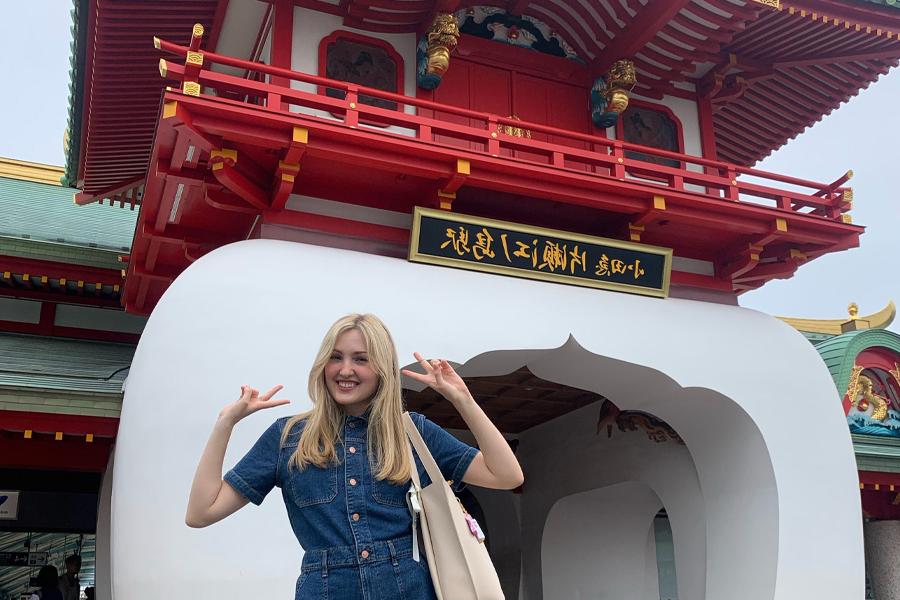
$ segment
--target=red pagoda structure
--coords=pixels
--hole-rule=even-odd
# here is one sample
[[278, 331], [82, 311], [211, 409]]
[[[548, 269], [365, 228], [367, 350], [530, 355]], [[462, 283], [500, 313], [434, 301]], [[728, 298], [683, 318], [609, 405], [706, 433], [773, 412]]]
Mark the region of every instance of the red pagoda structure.
[[[866, 581], [858, 472], [846, 418], [834, 396], [835, 381], [810, 343], [781, 322], [737, 307], [739, 294], [793, 275], [804, 262], [857, 246], [865, 228], [852, 222], [852, 172], [820, 174], [821, 182], [757, 169], [754, 165], [876, 80], [900, 62], [900, 8], [879, 0], [519, 0], [485, 3], [452, 0], [201, 0], [137, 3], [120, 0], [76, 0], [68, 157], [62, 183], [75, 189], [73, 211], [117, 216], [132, 237], [127, 247], [82, 278], [63, 258], [43, 263], [36, 253], [7, 262], [4, 295], [55, 305], [73, 301], [122, 309], [139, 329], [85, 317], [77, 327], [59, 325], [51, 313], [3, 329], [12, 335], [69, 336], [115, 344], [139, 342], [136, 353], [110, 353], [131, 363], [120, 418], [103, 436], [116, 441], [91, 455], [92, 465], [110, 459], [99, 495], [96, 580], [105, 597], [156, 598], [197, 590], [233, 598], [290, 587], [297, 549], [269, 502], [253, 522], [242, 513], [228, 525], [243, 547], [272, 550], [223, 558], [215, 533], [189, 531], [182, 522], [185, 494], [208, 421], [238, 375], [302, 389], [308, 341], [341, 311], [372, 311], [387, 319], [403, 352], [429, 347], [454, 361], [497, 426], [516, 444], [527, 482], [516, 494], [473, 492], [486, 520], [492, 552], [507, 598], [863, 599]], [[410, 384], [407, 404], [448, 428], [462, 426], [453, 412]], [[8, 448], [22, 448], [36, 409], [25, 407], [7, 429]], [[423, 326], [422, 305], [448, 315], [454, 326], [437, 332]], [[814, 451], [798, 452], [797, 415], [817, 439]], [[261, 337], [268, 352], [247, 354], [234, 340]], [[146, 581], [141, 555], [160, 557], [154, 581]], [[231, 443], [247, 447], [258, 434], [249, 423]], [[791, 396], [790, 412], [774, 400], [775, 391]], [[894, 516], [881, 493], [878, 517]], [[880, 576], [881, 594], [900, 592]], [[66, 428], [63, 417], [40, 435]]]

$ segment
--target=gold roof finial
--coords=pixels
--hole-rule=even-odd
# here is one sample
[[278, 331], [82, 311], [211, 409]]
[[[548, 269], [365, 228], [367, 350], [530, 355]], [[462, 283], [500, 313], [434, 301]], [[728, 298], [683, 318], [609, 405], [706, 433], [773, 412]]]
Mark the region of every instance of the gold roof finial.
[[875, 313], [860, 316], [858, 306], [855, 302], [849, 304], [847, 308], [850, 318], [832, 319], [810, 319], [781, 317], [777, 317], [800, 331], [810, 333], [817, 333], [829, 335], [836, 335], [860, 329], [883, 329], [888, 327], [893, 321], [896, 315], [896, 307], [893, 301], [890, 301], [885, 308]]

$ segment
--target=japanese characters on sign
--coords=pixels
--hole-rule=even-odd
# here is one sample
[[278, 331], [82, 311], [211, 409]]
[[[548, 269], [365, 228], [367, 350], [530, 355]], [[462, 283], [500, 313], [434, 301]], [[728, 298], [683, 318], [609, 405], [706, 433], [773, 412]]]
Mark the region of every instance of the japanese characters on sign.
[[415, 261], [607, 289], [660, 297], [668, 295], [672, 253], [669, 249], [581, 235], [417, 207], [415, 211], [409, 259]]

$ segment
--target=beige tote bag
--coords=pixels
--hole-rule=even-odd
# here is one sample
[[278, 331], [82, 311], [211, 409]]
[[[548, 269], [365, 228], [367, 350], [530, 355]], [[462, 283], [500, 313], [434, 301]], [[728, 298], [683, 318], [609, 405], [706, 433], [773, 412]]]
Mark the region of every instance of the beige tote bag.
[[[411, 503], [422, 509], [417, 515], [421, 521], [424, 544], [432, 579], [438, 600], [505, 600], [495, 569], [484, 544], [470, 529], [466, 511], [445, 480], [408, 412], [403, 414], [404, 428], [432, 483], [422, 490], [414, 459], [411, 476], [413, 485], [410, 491]], [[416, 515], [414, 510], [413, 531], [416, 545]]]

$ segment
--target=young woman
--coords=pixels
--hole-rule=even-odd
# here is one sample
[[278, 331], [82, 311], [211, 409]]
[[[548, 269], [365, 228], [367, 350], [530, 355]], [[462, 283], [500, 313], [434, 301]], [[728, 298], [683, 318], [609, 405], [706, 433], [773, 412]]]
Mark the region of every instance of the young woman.
[[[204, 527], [222, 519], [251, 502], [258, 505], [274, 486], [281, 487], [291, 526], [305, 552], [294, 600], [319, 599], [360, 600], [427, 599], [436, 598], [423, 552], [419, 562], [412, 560], [412, 521], [405, 501], [412, 468], [417, 468], [424, 487], [430, 482], [417, 456], [411, 465], [402, 419], [403, 407], [398, 357], [390, 333], [376, 316], [348, 315], [334, 323], [325, 336], [309, 375], [308, 391], [314, 407], [309, 412], [275, 421], [234, 468], [222, 477], [223, 458], [232, 429], [243, 418], [259, 410], [287, 404], [289, 400], [273, 398], [283, 386], [276, 386], [264, 394], [242, 385], [240, 399], [222, 409], [198, 465], [187, 508], [186, 523], [192, 527]], [[425, 374], [404, 370], [403, 374], [433, 388], [454, 406], [475, 436], [479, 450], [466, 445], [420, 414], [410, 413], [446, 479], [458, 490], [464, 483], [498, 489], [512, 489], [523, 483], [523, 473], [507, 442], [477, 404], [465, 384], [446, 360], [428, 360], [414, 353]]]

